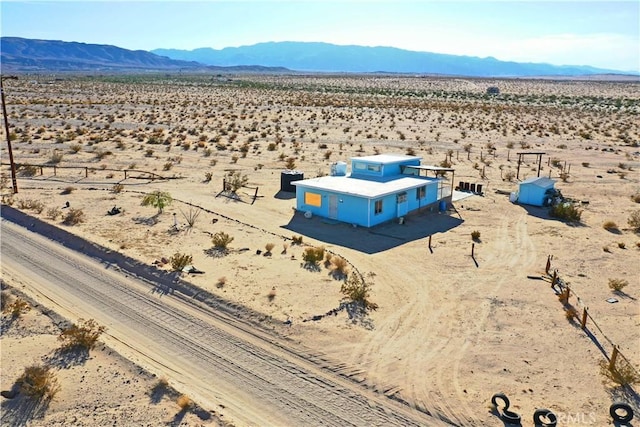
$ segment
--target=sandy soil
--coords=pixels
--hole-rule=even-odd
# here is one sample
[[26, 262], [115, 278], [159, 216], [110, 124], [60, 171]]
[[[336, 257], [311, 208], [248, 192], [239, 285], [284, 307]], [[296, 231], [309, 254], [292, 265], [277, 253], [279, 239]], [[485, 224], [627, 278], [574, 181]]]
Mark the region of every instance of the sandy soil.
[[[29, 177], [28, 167], [20, 169], [19, 194], [5, 197], [5, 202], [84, 237], [150, 264], [179, 252], [193, 255], [193, 264], [205, 274], [187, 276], [192, 283], [261, 314], [264, 324], [317, 351], [339, 374], [460, 425], [502, 425], [488, 407], [493, 392], [504, 391], [527, 422], [536, 408], [551, 408], [565, 424], [607, 425], [609, 403], [620, 396], [637, 407], [638, 401], [605, 383], [598, 364], [606, 358], [593, 340], [610, 356], [613, 342], [636, 368], [640, 367], [640, 339], [638, 237], [626, 221], [640, 207], [631, 197], [640, 192], [639, 83], [472, 80], [462, 79], [235, 76], [231, 79], [198, 77], [193, 79], [116, 77], [57, 80], [43, 76], [6, 83], [15, 162], [49, 166]], [[405, 225], [389, 224], [370, 230], [305, 218], [293, 211], [294, 196], [280, 191], [280, 173], [289, 157], [308, 178], [328, 173], [332, 162], [375, 153], [405, 153], [412, 149], [427, 164], [441, 164], [450, 149], [456, 180], [483, 183], [485, 193], [455, 202], [456, 213], [424, 212], [408, 218]], [[545, 209], [516, 205], [495, 190], [514, 191], [518, 184], [506, 178], [516, 171], [517, 151], [544, 151], [542, 174], [558, 180], [557, 186], [565, 196], [581, 201], [582, 223], [574, 226], [549, 218]], [[334, 316], [320, 316], [340, 306], [340, 283], [324, 265], [318, 272], [302, 268], [302, 246], [290, 246], [293, 235], [301, 235], [305, 244], [321, 245], [352, 263], [351, 269], [373, 277], [371, 298], [380, 308], [355, 322], [343, 310]], [[95, 353], [98, 366], [108, 366], [136, 385], [126, 406], [149, 409], [154, 420], [172, 421], [177, 408], [169, 399], [151, 407], [146, 396], [154, 381], [104, 349]], [[6, 359], [22, 354], [39, 359], [54, 347], [53, 335], [35, 326], [27, 337], [16, 339], [10, 333], [19, 323], [2, 335], [2, 387], [12, 383], [24, 366], [4, 369]], [[55, 422], [77, 415], [86, 404], [99, 406], [99, 413], [115, 413], [114, 400], [85, 390], [77, 397], [78, 377], [63, 377], [61, 383], [65, 398], [51, 404], [43, 418]], [[581, 312], [585, 305], [601, 329], [590, 326], [594, 340], [568, 319], [548, 280], [541, 280], [548, 255], [553, 255], [552, 266], [581, 299], [569, 301]], [[175, 201], [161, 214], [140, 204], [144, 194], [156, 190], [169, 191]], [[223, 178], [232, 171], [247, 175], [248, 184], [235, 199], [220, 195]], [[227, 256], [211, 257], [211, 235], [222, 230], [234, 238]], [[62, 217], [72, 208], [83, 210], [85, 222], [72, 226], [62, 225]], [[73, 370], [100, 381], [93, 359]], [[535, 176], [537, 168], [532, 155], [520, 169], [520, 178]], [[608, 287], [609, 278], [629, 281], [623, 293], [615, 294]], [[476, 229], [482, 235], [471, 259], [471, 233]], [[485, 97], [486, 86], [500, 86], [500, 97]], [[200, 212], [193, 227], [185, 227], [190, 212]], [[124, 209], [121, 215], [105, 215], [115, 205]], [[602, 228], [606, 220], [618, 224], [613, 232]], [[275, 244], [272, 256], [263, 256], [267, 243]], [[172, 179], [150, 180], [148, 171]], [[42, 203], [29, 210], [30, 200]], [[106, 417], [92, 423], [104, 426]], [[202, 423], [196, 417], [183, 423]]]

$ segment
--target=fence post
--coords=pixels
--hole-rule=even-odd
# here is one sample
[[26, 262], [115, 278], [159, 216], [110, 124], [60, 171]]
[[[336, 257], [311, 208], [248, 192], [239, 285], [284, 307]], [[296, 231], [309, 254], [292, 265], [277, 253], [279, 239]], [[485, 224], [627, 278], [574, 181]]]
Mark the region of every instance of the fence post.
[[550, 255], [548, 255], [548, 256], [545, 269], [546, 274], [549, 274], [549, 271], [551, 267], [551, 262]]
[[475, 243], [472, 243], [471, 257], [474, 258]]
[[557, 270], [554, 270], [553, 276], [552, 278], [551, 287], [553, 288], [555, 286], [557, 278]]
[[431, 243], [432, 239], [432, 235], [429, 235], [428, 246], [431, 251], [432, 248]]
[[53, 166], [53, 171], [55, 177], [57, 174], [57, 170], [56, 166]]
[[126, 181], [127, 177], [127, 170], [124, 170], [124, 178]]
[[581, 322], [581, 329], [583, 329], [583, 331], [586, 327], [587, 315], [588, 317], [587, 307], [584, 307]]
[[617, 345], [616, 344], [613, 348], [613, 350], [609, 364], [609, 370], [612, 371], [615, 369], [615, 365], [619, 350]]
[[85, 176], [87, 179], [88, 175], [88, 167], [85, 167]]

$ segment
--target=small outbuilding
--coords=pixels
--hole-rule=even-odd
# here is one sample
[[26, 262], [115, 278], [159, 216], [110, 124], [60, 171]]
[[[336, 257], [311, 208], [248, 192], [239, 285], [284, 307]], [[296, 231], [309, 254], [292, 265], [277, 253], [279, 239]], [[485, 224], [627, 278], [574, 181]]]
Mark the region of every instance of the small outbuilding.
[[556, 181], [545, 177], [532, 177], [520, 182], [519, 186], [517, 199], [518, 203], [536, 206], [550, 206], [553, 199], [556, 193], [555, 186]]

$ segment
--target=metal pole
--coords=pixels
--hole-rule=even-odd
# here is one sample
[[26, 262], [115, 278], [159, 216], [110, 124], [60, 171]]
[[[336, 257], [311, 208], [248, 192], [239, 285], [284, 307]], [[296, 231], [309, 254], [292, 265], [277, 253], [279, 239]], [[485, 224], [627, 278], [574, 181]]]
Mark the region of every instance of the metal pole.
[[14, 194], [18, 192], [15, 163], [14, 162], [11, 141], [9, 130], [6, 107], [4, 89], [2, 83], [5, 79], [13, 79], [17, 80], [17, 76], [0, 76], [0, 96], [2, 104], [2, 109], [4, 121], [4, 125], [6, 134], [11, 171], [13, 190]]

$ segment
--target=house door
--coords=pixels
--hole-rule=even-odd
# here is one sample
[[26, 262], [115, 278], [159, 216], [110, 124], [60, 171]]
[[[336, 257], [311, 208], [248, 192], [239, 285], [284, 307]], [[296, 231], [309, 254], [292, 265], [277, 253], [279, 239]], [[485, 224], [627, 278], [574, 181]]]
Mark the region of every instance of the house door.
[[328, 218], [333, 219], [337, 219], [338, 215], [338, 197], [335, 195], [329, 195], [328, 214]]
[[397, 217], [400, 217], [405, 216], [408, 212], [408, 206], [407, 195], [406, 191], [401, 193], [397, 194], [396, 198], [397, 200]]

